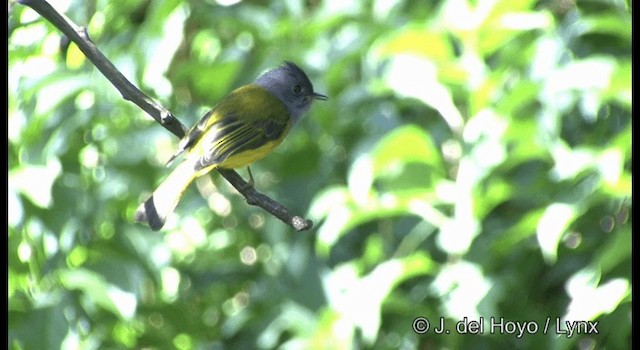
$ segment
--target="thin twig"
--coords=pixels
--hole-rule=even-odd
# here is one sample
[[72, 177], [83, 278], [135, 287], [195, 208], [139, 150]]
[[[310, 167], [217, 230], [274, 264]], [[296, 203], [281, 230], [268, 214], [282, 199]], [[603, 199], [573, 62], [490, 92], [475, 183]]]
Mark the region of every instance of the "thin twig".
[[[54, 9], [50, 4], [43, 0], [19, 0], [18, 2], [31, 8], [51, 23], [69, 38], [113, 85], [121, 94], [124, 99], [130, 101], [138, 106], [169, 131], [180, 138], [184, 137], [187, 130], [184, 125], [167, 110], [144, 93], [133, 84], [106, 58], [91, 40], [85, 27], [79, 27], [65, 16]], [[248, 185], [238, 173], [230, 169], [218, 169], [219, 173], [240, 193], [244, 196], [248, 204], [258, 206], [262, 208], [298, 231], [309, 230], [313, 224], [310, 220], [290, 214], [287, 208], [265, 195], [256, 191], [253, 186]]]
[[245, 198], [248, 204], [258, 206], [289, 225], [298, 231], [302, 231], [310, 229], [314, 224], [311, 220], [298, 216], [290, 214], [288, 209], [276, 201], [265, 195], [255, 190], [253, 186], [248, 185], [237, 172], [229, 169], [217, 169], [220, 174], [238, 190]]

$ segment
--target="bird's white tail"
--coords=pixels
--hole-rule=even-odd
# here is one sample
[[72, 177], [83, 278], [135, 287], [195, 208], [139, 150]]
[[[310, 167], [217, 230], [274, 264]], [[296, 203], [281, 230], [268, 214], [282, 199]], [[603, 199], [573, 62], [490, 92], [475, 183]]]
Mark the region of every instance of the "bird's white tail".
[[164, 224], [168, 215], [172, 213], [176, 207], [181, 197], [186, 190], [189, 184], [194, 180], [197, 175], [191, 162], [185, 161], [177, 166], [169, 175], [157, 188], [150, 197], [138, 207], [135, 216], [135, 221], [146, 223], [155, 231], [160, 230]]

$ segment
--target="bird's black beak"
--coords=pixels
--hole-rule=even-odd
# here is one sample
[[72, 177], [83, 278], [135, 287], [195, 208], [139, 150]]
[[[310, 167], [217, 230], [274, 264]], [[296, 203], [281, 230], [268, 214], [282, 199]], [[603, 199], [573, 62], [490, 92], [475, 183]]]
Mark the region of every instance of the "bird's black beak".
[[328, 100], [328, 97], [322, 94], [321, 94], [314, 92], [313, 92], [311, 96], [315, 99], [318, 100], [324, 101]]

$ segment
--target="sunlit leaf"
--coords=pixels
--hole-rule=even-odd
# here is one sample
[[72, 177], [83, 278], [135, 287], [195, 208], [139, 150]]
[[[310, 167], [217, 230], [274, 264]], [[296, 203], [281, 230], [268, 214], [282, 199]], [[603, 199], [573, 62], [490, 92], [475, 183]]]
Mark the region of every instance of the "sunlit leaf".
[[490, 278], [484, 275], [480, 267], [476, 264], [464, 261], [460, 261], [453, 263], [444, 265], [437, 275], [431, 287], [437, 295], [443, 296], [443, 310], [446, 316], [461, 320], [465, 317], [477, 321], [482, 314], [478, 307], [479, 301], [485, 298], [490, 290], [492, 284]]
[[431, 274], [434, 266], [430, 257], [423, 253], [418, 252], [404, 258], [384, 261], [377, 265], [375, 269], [365, 276], [361, 277], [355, 276], [349, 266], [344, 266], [342, 272], [339, 268], [335, 273], [325, 277], [325, 283], [328, 288], [329, 303], [345, 320], [349, 326], [358, 328], [362, 331], [365, 342], [372, 343], [376, 338], [381, 323], [380, 318], [380, 310], [385, 299], [396, 286], [403, 281], [419, 275]]
[[9, 172], [9, 184], [12, 189], [21, 193], [29, 198], [32, 203], [42, 208], [48, 208], [53, 202], [51, 189], [54, 182], [60, 174], [62, 169], [60, 163], [56, 160], [49, 160], [45, 166], [35, 165], [24, 165]]
[[617, 14], [609, 13], [602, 13], [595, 16], [589, 16], [584, 19], [581, 24], [583, 33], [594, 33], [607, 34], [619, 37], [625, 42], [631, 42], [631, 24], [629, 20]]
[[611, 313], [631, 292], [629, 281], [622, 278], [613, 279], [601, 284], [600, 281], [600, 272], [589, 269], [583, 269], [571, 277], [568, 281], [566, 286], [568, 294], [572, 299], [562, 320], [571, 321], [577, 321], [594, 320], [600, 315], [604, 313]]
[[101, 276], [89, 270], [83, 269], [77, 269], [73, 270], [66, 270], [60, 271], [60, 281], [67, 289], [72, 290], [79, 289], [88, 297], [88, 302], [104, 308], [122, 319], [129, 319], [135, 315], [137, 303], [136, 298], [130, 293], [123, 291], [119, 288], [110, 284]]
[[450, 44], [442, 34], [424, 29], [420, 28], [406, 28], [382, 39], [378, 42], [377, 53], [383, 59], [398, 54], [415, 54], [421, 56], [440, 62], [446, 61], [452, 59], [452, 49]]
[[402, 172], [404, 167], [408, 164], [414, 162], [427, 164], [435, 172], [440, 172], [443, 168], [442, 158], [439, 151], [435, 146], [429, 134], [416, 126], [408, 125], [401, 128], [394, 130], [381, 139], [375, 147], [372, 153], [372, 170], [375, 177], [398, 173]]
[[366, 203], [366, 205], [360, 206], [350, 203], [334, 206], [330, 212], [326, 215], [325, 220], [318, 230], [317, 235], [316, 250], [321, 256], [326, 256], [340, 237], [359, 225], [379, 218], [392, 217], [403, 215], [414, 215], [421, 216], [427, 220], [434, 220], [436, 225], [442, 222], [441, 214], [430, 207], [426, 210], [420, 206], [416, 205], [419, 201], [423, 201], [427, 198], [432, 198], [427, 192], [420, 190], [407, 190], [395, 193], [387, 193], [379, 198], [373, 198]]
[[538, 242], [540, 246], [543, 256], [548, 263], [554, 263], [557, 258], [557, 250], [563, 234], [578, 214], [577, 210], [573, 206], [561, 203], [554, 203], [547, 207], [538, 222], [536, 230]]
[[[457, 107], [453, 102], [451, 91], [439, 81], [435, 64], [427, 59], [414, 55], [403, 54], [394, 56], [390, 61], [389, 66], [384, 77], [386, 84], [399, 96], [415, 98], [437, 110], [452, 130], [456, 131], [460, 129], [463, 123], [461, 114]], [[415, 84], [417, 80], [421, 84]]]

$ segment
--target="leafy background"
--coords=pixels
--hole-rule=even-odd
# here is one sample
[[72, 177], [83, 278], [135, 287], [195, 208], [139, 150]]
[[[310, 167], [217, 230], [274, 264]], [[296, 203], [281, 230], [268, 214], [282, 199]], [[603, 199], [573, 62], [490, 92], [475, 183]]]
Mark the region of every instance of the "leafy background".
[[[87, 25], [93, 40], [128, 78], [190, 126], [227, 92], [288, 58], [306, 69], [317, 90], [330, 96], [329, 102], [318, 102], [274, 154], [252, 166], [258, 189], [317, 223], [311, 231], [299, 233], [257, 208], [249, 206], [219, 175], [205, 176], [192, 186], [161, 234], [131, 222], [136, 206], [169, 172], [163, 165], [178, 141], [117, 92], [81, 53], [33, 10], [10, 0], [8, 22], [8, 117], [9, 161], [8, 266], [9, 348], [18, 349], [174, 348], [179, 349], [323, 349], [542, 348], [559, 349], [630, 348], [631, 336], [631, 2], [600, 0], [282, 1], [194, 1], [65, 0], [52, 3], [79, 25]], [[539, 325], [537, 334], [490, 334], [490, 317]], [[556, 335], [557, 320], [597, 320], [599, 334]], [[464, 319], [485, 321], [484, 335], [458, 334], [454, 325]], [[425, 335], [411, 330], [415, 317], [428, 317], [433, 326]], [[451, 333], [436, 335], [432, 328], [443, 318]], [[547, 317], [552, 321], [548, 333], [541, 332]]]

